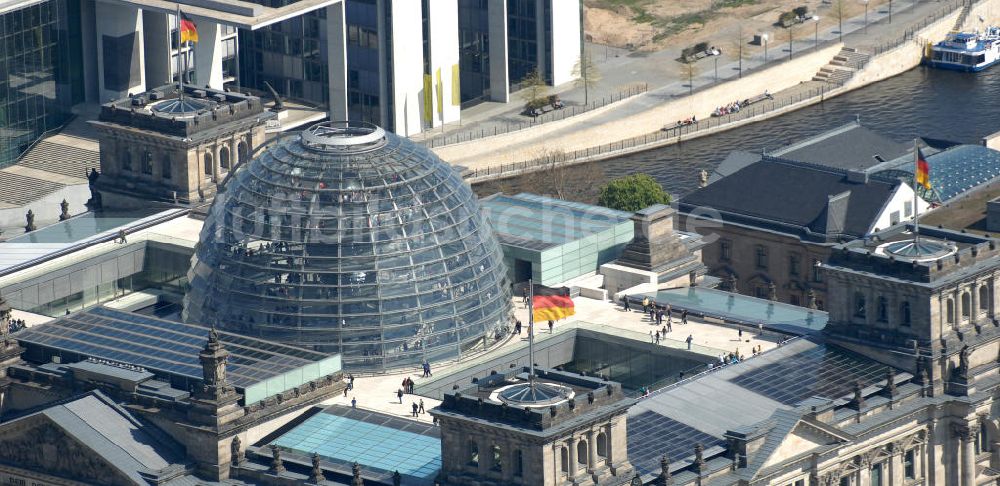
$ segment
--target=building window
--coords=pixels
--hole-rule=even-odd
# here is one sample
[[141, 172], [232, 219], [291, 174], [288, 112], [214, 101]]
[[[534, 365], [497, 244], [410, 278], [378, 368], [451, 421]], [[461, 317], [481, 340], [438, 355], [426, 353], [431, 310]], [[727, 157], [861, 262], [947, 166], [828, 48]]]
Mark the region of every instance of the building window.
[[514, 467], [513, 471], [514, 475], [519, 477], [523, 475], [523, 459], [522, 450], [519, 449], [515, 451], [514, 460]]
[[798, 295], [792, 294], [789, 301], [791, 305], [798, 306], [802, 305], [801, 304], [800, 298]]
[[844, 476], [840, 478], [839, 485], [842, 486], [851, 486], [852, 482], [851, 476]]
[[131, 152], [127, 150], [122, 154], [122, 170], [133, 171]]
[[911, 315], [910, 306], [909, 302], [905, 301], [901, 303], [900, 310], [900, 322], [902, 326], [907, 326], [907, 327], [911, 325]]
[[887, 312], [888, 302], [885, 297], [880, 296], [877, 301], [877, 320], [880, 322], [888, 322], [888, 310]]
[[882, 463], [872, 465], [870, 475], [870, 482], [871, 486], [883, 486], [884, 482], [883, 478], [883, 474], [884, 464]]
[[904, 472], [904, 478], [911, 480], [916, 478], [915, 461], [915, 449], [908, 449], [904, 454], [903, 462]]
[[890, 213], [890, 224], [893, 225], [898, 224], [900, 221], [900, 215], [899, 211], [894, 211]]
[[866, 300], [864, 295], [860, 292], [856, 292], [854, 295], [854, 316], [860, 318], [866, 318]]
[[213, 158], [210, 153], [206, 153], [204, 157], [204, 171], [205, 175], [210, 176], [214, 174], [213, 167]]
[[988, 438], [988, 433], [986, 423], [984, 419], [980, 421], [979, 431], [977, 439], [977, 454], [981, 454], [990, 450]]
[[469, 454], [469, 458], [468, 465], [475, 467], [479, 467], [479, 451], [478, 444], [474, 442], [470, 442], [468, 448]]
[[247, 162], [248, 156], [249, 154], [247, 142], [242, 141], [237, 144], [238, 158], [238, 163], [243, 163]]
[[962, 316], [963, 320], [969, 318], [971, 314], [971, 296], [969, 292], [963, 292], [961, 296], [961, 306]]
[[817, 283], [822, 282], [822, 277], [820, 264], [819, 260], [812, 260], [812, 281]]
[[172, 162], [169, 156], [164, 156], [162, 161], [161, 172], [163, 179], [172, 179]]
[[794, 277], [795, 276], [799, 276], [800, 272], [800, 259], [799, 255], [790, 255], [789, 260], [789, 275]]
[[764, 286], [756, 286], [754, 290], [754, 296], [757, 298], [767, 300], [770, 298], [770, 293], [768, 288]]
[[989, 308], [989, 293], [987, 285], [981, 285], [979, 288], [979, 310], [982, 312], [988, 312]]
[[588, 445], [586, 441], [582, 440], [577, 442], [577, 454], [578, 464], [583, 465], [587, 465], [588, 455]]
[[955, 308], [954, 301], [950, 298], [946, 300], [946, 316], [947, 322], [953, 324], [955, 321]]
[[912, 216], [913, 214], [913, 205], [912, 201], [905, 201], [904, 204], [904, 216], [908, 218]]
[[602, 432], [597, 435], [596, 440], [597, 440], [596, 447], [597, 451], [597, 455], [602, 458], [607, 458], [607, 441], [608, 439], [606, 434]]
[[731, 261], [732, 245], [731, 241], [725, 240], [720, 240], [720, 260], [727, 261]]
[[141, 170], [142, 174], [152, 175], [153, 169], [153, 157], [151, 151], [145, 151], [142, 158], [141, 165]]
[[824, 301], [822, 300], [817, 299], [816, 302], [816, 304], [817, 310], [824, 311], [825, 311]]
[[755, 259], [756, 267], [762, 269], [767, 269], [768, 265], [768, 253], [766, 248], [762, 246], [757, 246], [755, 252]]
[[568, 473], [569, 462], [568, 455], [568, 449], [565, 447], [560, 447], [560, 465], [562, 473]]
[[502, 455], [500, 446], [493, 445], [491, 448], [492, 457], [491, 466], [491, 470], [498, 472], [502, 472]]
[[220, 165], [221, 169], [226, 170], [230, 170], [230, 155], [228, 147], [223, 146], [219, 151]]

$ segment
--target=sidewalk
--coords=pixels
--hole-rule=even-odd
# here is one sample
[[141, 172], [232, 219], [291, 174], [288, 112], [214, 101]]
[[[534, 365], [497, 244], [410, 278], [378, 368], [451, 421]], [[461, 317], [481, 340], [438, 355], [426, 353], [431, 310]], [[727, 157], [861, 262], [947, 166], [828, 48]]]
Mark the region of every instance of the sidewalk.
[[[570, 152], [575, 149], [604, 145], [632, 137], [655, 132], [668, 121], [687, 117], [692, 113], [664, 113], [667, 102], [684, 100], [691, 87], [674, 77], [674, 81], [623, 102], [609, 109], [547, 124], [510, 135], [485, 138], [475, 143], [435, 148], [435, 152], [453, 164], [472, 170], [533, 159], [543, 152]], [[844, 41], [846, 45], [864, 50], [902, 36], [912, 24], [951, 4], [946, 2], [894, 2], [892, 24], [888, 23], [888, 12], [885, 7], [869, 11], [867, 34], [864, 14], [844, 21]], [[794, 59], [799, 52], [812, 53], [818, 39], [820, 49], [841, 37], [835, 26], [824, 29], [808, 29], [810, 22], [796, 28], [813, 34], [792, 43], [790, 55]], [[694, 81], [694, 89], [715, 84], [715, 68], [718, 57], [701, 60], [698, 67], [708, 67]], [[720, 82], [734, 79], [739, 76], [739, 63], [735, 61], [724, 64], [719, 60], [718, 72]], [[743, 61], [744, 75], [757, 72], [764, 63], [764, 53], [762, 49], [759, 54]], [[767, 52], [768, 60], [775, 61], [775, 55], [788, 60], [790, 45], [771, 42]], [[648, 65], [656, 65], [650, 59], [659, 59], [676, 70], [680, 69], [680, 62], [661, 59], [669, 54], [652, 53], [644, 63]], [[732, 100], [720, 100], [720, 105]], [[800, 81], [808, 81], [811, 75]]]

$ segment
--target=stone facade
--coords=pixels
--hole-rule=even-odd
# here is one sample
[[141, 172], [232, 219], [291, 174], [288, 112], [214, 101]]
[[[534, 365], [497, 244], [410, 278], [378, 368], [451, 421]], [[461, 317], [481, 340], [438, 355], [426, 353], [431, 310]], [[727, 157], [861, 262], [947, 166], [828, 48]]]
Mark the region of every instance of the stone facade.
[[147, 100], [145, 104], [121, 100], [104, 105], [99, 119], [91, 123], [97, 128], [101, 149], [101, 175], [97, 185], [104, 207], [143, 207], [151, 201], [185, 204], [202, 202], [214, 196], [217, 186], [237, 164], [248, 160], [254, 149], [264, 142], [264, 123], [274, 115], [264, 110], [260, 98], [235, 93], [186, 87], [187, 96], [206, 105], [204, 109], [187, 115], [167, 115], [155, 113], [152, 108], [158, 104], [172, 102], [174, 87], [155, 89], [158, 100]]
[[480, 395], [512, 385], [509, 377], [490, 375], [505, 378], [488, 384], [446, 394], [441, 406], [431, 411], [441, 425], [442, 459], [441, 484], [470, 486], [477, 485], [571, 485], [622, 484], [632, 479], [633, 469], [628, 460], [626, 412], [632, 401], [624, 397], [620, 384], [567, 373], [546, 370], [538, 372], [541, 382], [567, 384], [578, 390], [588, 390], [584, 396], [577, 396], [551, 405], [519, 408], [494, 399], [485, 399]]

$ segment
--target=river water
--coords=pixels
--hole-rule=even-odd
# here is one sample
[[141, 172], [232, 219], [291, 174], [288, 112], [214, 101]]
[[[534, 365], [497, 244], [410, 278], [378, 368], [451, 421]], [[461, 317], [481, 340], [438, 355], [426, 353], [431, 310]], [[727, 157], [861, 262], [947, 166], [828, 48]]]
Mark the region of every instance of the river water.
[[609, 179], [639, 172], [653, 176], [675, 197], [682, 196], [697, 187], [698, 174], [701, 169], [711, 170], [733, 150], [759, 151], [763, 148], [774, 149], [846, 124], [859, 115], [862, 124], [895, 140], [905, 142], [919, 136], [976, 144], [983, 136], [1000, 131], [1000, 67], [978, 73], [963, 73], [918, 67], [903, 74], [788, 114], [721, 133], [669, 146], [589, 164], [582, 164], [559, 172], [558, 178], [566, 180], [553, 183], [543, 175], [533, 174], [501, 181], [493, 181], [476, 185], [475, 190], [481, 196], [497, 192], [543, 192], [547, 185], [559, 185], [562, 198], [594, 203], [599, 187]]

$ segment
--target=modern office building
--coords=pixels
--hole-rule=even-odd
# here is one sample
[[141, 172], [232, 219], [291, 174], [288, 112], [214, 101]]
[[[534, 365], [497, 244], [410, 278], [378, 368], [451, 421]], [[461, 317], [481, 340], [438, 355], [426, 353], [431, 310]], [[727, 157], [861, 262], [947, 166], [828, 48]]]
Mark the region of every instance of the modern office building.
[[[41, 135], [66, 123], [74, 105], [86, 102], [101, 104], [140, 94], [176, 79], [179, 70], [188, 84], [215, 89], [252, 89], [265, 94], [270, 84], [284, 98], [327, 111], [331, 119], [372, 122], [405, 136], [460, 119], [460, 107], [484, 100], [506, 102], [524, 76], [536, 69], [549, 84], [569, 82], [580, 51], [581, 12], [579, 0], [285, 0], [235, 1], [182, 0], [178, 2], [153, 0], [8, 0], [0, 3], [0, 166], [10, 165]], [[197, 24], [198, 43], [178, 46], [176, 11], [178, 7]]]

